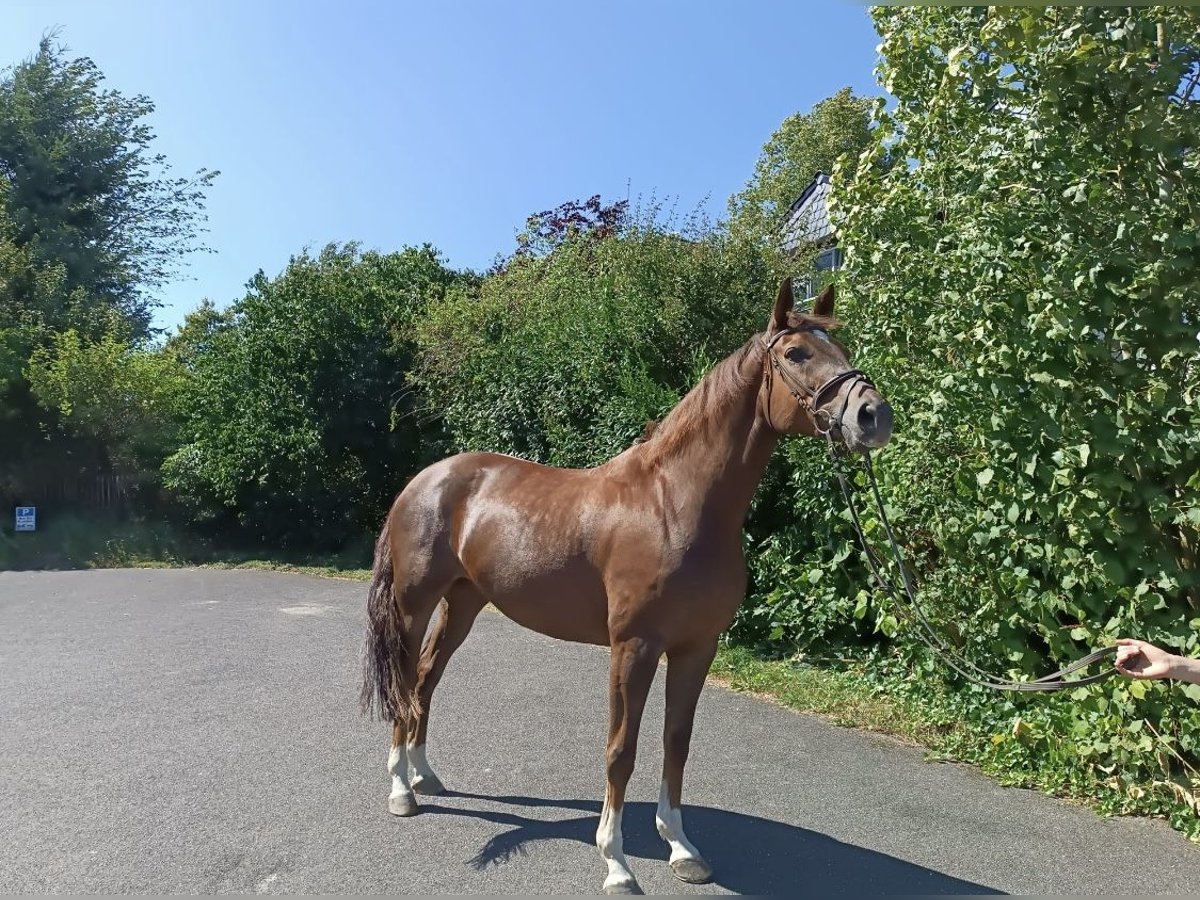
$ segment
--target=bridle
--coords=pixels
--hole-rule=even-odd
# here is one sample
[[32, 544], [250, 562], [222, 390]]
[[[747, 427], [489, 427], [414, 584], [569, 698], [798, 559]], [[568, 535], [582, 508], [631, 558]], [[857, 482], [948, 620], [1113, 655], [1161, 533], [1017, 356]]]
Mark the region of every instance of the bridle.
[[[777, 331], [763, 342], [768, 362], [766, 415], [767, 423], [775, 432], [783, 433], [772, 423], [771, 404], [773, 393], [773, 375], [777, 372], [792, 396], [802, 408], [806, 409], [819, 436], [831, 436], [835, 430], [840, 434], [845, 414], [853, 395], [867, 389], [874, 389], [874, 385], [860, 369], [848, 369], [831, 377], [815, 389], [806, 384], [793, 372], [782, 366], [773, 348], [782, 336], [799, 333], [809, 329], [788, 327]], [[842, 385], [849, 383], [849, 388], [845, 392], [842, 403], [836, 414], [831, 414], [825, 405], [837, 395]]]
[[[1100, 648], [1053, 673], [1030, 681], [1018, 681], [986, 671], [966, 659], [939, 636], [919, 603], [890, 524], [868, 451], [854, 455], [844, 446], [835, 442], [834, 432], [840, 432], [852, 394], [875, 387], [869, 378], [859, 369], [849, 369], [834, 376], [813, 390], [780, 363], [773, 348], [783, 335], [802, 332], [805, 328], [789, 327], [777, 331], [762, 343], [769, 361], [766, 367], [766, 419], [770, 429], [782, 434], [773, 424], [770, 406], [773, 393], [773, 374], [777, 372], [798, 404], [807, 410], [818, 433], [826, 439], [830, 457], [856, 533], [871, 571], [882, 590], [892, 598], [896, 607], [916, 630], [917, 634], [943, 663], [969, 681], [994, 690], [1016, 692], [1047, 692], [1075, 688], [1102, 681], [1116, 674], [1115, 667], [1076, 679], [1065, 678], [1116, 653], [1116, 647]], [[866, 539], [844, 470], [844, 461], [852, 455], [860, 456], [885, 535], [899, 571], [901, 586], [911, 609], [905, 609], [893, 580], [883, 573], [884, 564]], [[835, 416], [825, 406], [847, 382], [850, 386]]]

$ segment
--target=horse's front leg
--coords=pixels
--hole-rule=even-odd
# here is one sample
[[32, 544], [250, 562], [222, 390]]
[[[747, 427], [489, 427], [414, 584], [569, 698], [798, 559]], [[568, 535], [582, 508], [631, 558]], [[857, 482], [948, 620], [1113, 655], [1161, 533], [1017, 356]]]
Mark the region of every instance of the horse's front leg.
[[603, 889], [605, 894], [637, 894], [642, 893], [623, 853], [622, 816], [625, 793], [635, 765], [636, 747], [641, 719], [649, 689], [654, 677], [661, 650], [639, 637], [613, 643], [610, 664], [610, 724], [607, 748], [607, 782], [605, 799], [597, 833], [597, 846], [608, 867]]
[[716, 651], [716, 640], [699, 646], [677, 649], [667, 653], [666, 700], [664, 734], [664, 771], [656, 817], [658, 833], [670, 846], [670, 867], [676, 878], [687, 883], [705, 883], [712, 878], [712, 869], [684, 833], [681, 811], [681, 802], [683, 775], [690, 745], [694, 716], [700, 694]]

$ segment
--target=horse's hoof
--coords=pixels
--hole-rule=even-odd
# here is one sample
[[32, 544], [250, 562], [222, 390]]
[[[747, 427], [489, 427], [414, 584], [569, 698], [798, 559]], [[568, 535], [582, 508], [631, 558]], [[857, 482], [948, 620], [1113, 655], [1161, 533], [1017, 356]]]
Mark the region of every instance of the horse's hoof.
[[711, 867], [703, 859], [687, 858], [671, 861], [670, 865], [673, 875], [680, 881], [691, 884], [704, 884], [711, 880], [713, 872]]
[[446, 789], [441, 781], [436, 775], [431, 773], [429, 776], [418, 776], [414, 777], [411, 783], [411, 789], [417, 793], [428, 796], [435, 796], [444, 793]]
[[644, 893], [636, 881], [621, 881], [611, 884], [605, 883], [603, 890], [604, 895], [643, 895]]
[[393, 815], [403, 817], [413, 816], [417, 813], [419, 808], [414, 796], [410, 793], [406, 794], [395, 794], [389, 797], [388, 804], [389, 812]]

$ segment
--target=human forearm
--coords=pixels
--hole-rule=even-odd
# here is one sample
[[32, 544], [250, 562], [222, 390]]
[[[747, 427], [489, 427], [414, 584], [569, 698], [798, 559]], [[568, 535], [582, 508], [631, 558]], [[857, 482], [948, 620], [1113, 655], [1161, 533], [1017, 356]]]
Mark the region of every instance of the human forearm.
[[1169, 661], [1169, 671], [1167, 677], [1178, 680], [1193, 683], [1200, 683], [1200, 660], [1173, 654]]

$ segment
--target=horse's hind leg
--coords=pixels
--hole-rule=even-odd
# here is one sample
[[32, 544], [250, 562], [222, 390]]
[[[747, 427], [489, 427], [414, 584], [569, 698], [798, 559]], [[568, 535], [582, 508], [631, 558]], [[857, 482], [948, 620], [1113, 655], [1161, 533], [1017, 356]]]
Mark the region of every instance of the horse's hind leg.
[[[441, 595], [449, 584], [434, 581], [427, 577], [420, 582], [403, 588], [396, 586], [395, 595], [403, 625], [403, 646], [401, 654], [402, 684], [414, 686], [411, 699], [417, 701], [416, 685], [423, 638]], [[395, 712], [392, 741], [387, 766], [393, 781], [388, 806], [391, 813], [398, 816], [412, 816], [419, 810], [409, 779], [408, 734], [415, 729], [416, 721], [408, 710], [400, 709]]]
[[420, 662], [417, 688], [419, 711], [415, 724], [408, 734], [407, 750], [412, 790], [420, 794], [435, 795], [445, 790], [443, 784], [430, 767], [426, 757], [426, 741], [432, 696], [445, 670], [450, 658], [466, 639], [479, 613], [486, 604], [486, 599], [470, 582], [457, 581], [448, 591], [439, 618], [425, 645]]

